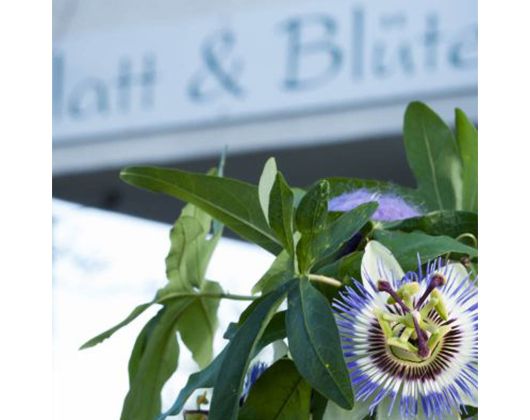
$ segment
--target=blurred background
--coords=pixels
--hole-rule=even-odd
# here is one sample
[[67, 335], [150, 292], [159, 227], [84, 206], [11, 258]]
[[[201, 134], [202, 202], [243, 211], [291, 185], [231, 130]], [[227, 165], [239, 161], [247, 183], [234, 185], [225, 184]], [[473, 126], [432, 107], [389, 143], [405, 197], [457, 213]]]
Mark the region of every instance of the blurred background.
[[[82, 342], [124, 318], [134, 305], [149, 300], [164, 280], [164, 259], [169, 248], [169, 225], [177, 216], [182, 204], [176, 200], [134, 189], [119, 180], [119, 170], [125, 166], [140, 164], [161, 165], [203, 172], [215, 165], [223, 148], [229, 149], [225, 175], [257, 183], [265, 159], [274, 155], [289, 184], [303, 187], [324, 176], [343, 176], [389, 180], [413, 187], [414, 181], [406, 163], [401, 134], [404, 109], [411, 100], [423, 100], [451, 124], [455, 107], [461, 108], [477, 123], [477, 5], [475, 1], [371, 0], [338, 1], [222, 0], [171, 1], [167, 0], [53, 0], [53, 146], [54, 244], [54, 380], [56, 419], [116, 419], [127, 388], [126, 364], [135, 336], [150, 313], [99, 347], [83, 352], [76, 352]], [[235, 292], [246, 293], [271, 261], [270, 254], [228, 237], [222, 241], [208, 274]], [[170, 404], [187, 375], [196, 368], [190, 361], [164, 390], [164, 405]], [[221, 305], [221, 326], [237, 314], [237, 306]], [[249, 267], [245, 273], [233, 273], [230, 262], [243, 256]]]

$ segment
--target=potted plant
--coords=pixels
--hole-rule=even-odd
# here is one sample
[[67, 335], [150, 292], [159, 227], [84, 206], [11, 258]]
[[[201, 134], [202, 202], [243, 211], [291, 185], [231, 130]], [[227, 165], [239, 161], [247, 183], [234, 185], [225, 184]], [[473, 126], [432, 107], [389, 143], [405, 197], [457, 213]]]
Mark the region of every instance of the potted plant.
[[[153, 305], [160, 306], [158, 313], [148, 321], [138, 336], [129, 360], [129, 389], [123, 404], [122, 419], [162, 419], [181, 413], [187, 400], [198, 390], [211, 389], [211, 399], [204, 393], [197, 397], [197, 410], [183, 412], [187, 419], [318, 419], [469, 418], [477, 416], [477, 277], [478, 273], [477, 188], [477, 131], [462, 111], [457, 109], [454, 132], [426, 105], [415, 101], [408, 106], [404, 120], [404, 143], [410, 167], [418, 182], [415, 190], [385, 182], [345, 178], [324, 178], [305, 189], [290, 187], [272, 157], [265, 164], [258, 186], [223, 177], [224, 160], [206, 175], [171, 169], [136, 166], [122, 170], [121, 178], [129, 184], [188, 202], [170, 233], [171, 245], [166, 262], [168, 282], [150, 302], [137, 306], [124, 321], [82, 345], [82, 349], [98, 344]], [[252, 296], [234, 295], [224, 292], [221, 284], [205, 279], [205, 271], [225, 227], [277, 256], [268, 271], [254, 284]], [[177, 368], [178, 350], [177, 332], [202, 369], [191, 375], [170, 409], [161, 413], [160, 389]], [[219, 299], [249, 300], [249, 305], [224, 333], [226, 347], [213, 358], [211, 326], [215, 326]], [[259, 350], [275, 343], [284, 345], [284, 349], [270, 366], [252, 363]]]

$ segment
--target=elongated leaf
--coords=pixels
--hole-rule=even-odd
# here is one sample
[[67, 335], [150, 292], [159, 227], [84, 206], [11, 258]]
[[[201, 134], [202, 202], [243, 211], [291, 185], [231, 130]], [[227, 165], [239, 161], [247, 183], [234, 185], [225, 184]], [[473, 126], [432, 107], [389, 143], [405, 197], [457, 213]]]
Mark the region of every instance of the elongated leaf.
[[294, 202], [294, 206], [296, 209], [299, 205], [303, 197], [305, 196], [306, 192], [304, 189], [303, 189], [295, 187], [291, 188], [292, 192], [293, 192]]
[[314, 185], [304, 196], [301, 200], [296, 212], [296, 227], [302, 234], [306, 233], [317, 232], [323, 228], [326, 220], [327, 212], [327, 204], [329, 197], [329, 193], [330, 187], [328, 182], [324, 180]]
[[336, 220], [319, 233], [315, 239], [316, 245], [318, 249], [318, 260], [328, 257], [338, 251], [343, 244], [350, 239], [368, 222], [379, 205], [375, 202], [370, 202], [361, 205], [348, 212], [344, 213]]
[[[264, 341], [269, 342], [280, 340], [286, 337], [285, 318], [286, 311], [280, 311], [275, 314], [267, 326], [265, 332], [264, 332], [260, 341]], [[230, 323], [228, 327], [223, 336], [226, 339], [231, 340], [241, 325], [238, 323]]]
[[326, 409], [329, 402], [327, 398], [326, 398], [316, 391], [312, 389], [311, 404], [311, 420], [323, 420]]
[[317, 270], [317, 273], [325, 275], [342, 281], [346, 283], [352, 278], [361, 281], [361, 264], [363, 252], [359, 251], [355, 251]]
[[261, 293], [265, 294], [273, 290], [280, 285], [286, 282], [294, 277], [294, 259], [288, 252], [284, 250], [276, 257], [271, 266], [267, 271], [253, 287], [252, 292], [253, 294], [261, 292]]
[[478, 419], [478, 409], [477, 407], [469, 406], [465, 406], [461, 411], [461, 416], [462, 420], [467, 419]]
[[[219, 305], [219, 299], [205, 298], [195, 298], [182, 313], [177, 322], [177, 328], [183, 341], [186, 346], [192, 353], [193, 358], [202, 369], [212, 360], [214, 336], [217, 328], [217, 312]], [[218, 283], [207, 281], [201, 291], [201, 293], [222, 293], [222, 288]]]
[[221, 370], [221, 366], [227, 352], [227, 347], [204, 369], [191, 375], [190, 376], [184, 388], [180, 392], [173, 406], [166, 412], [157, 417], [158, 420], [163, 420], [170, 416], [178, 415], [182, 410], [186, 402], [195, 390], [202, 388], [210, 388], [214, 386], [218, 375]]
[[420, 254], [422, 262], [423, 263], [448, 253], [473, 257], [477, 257], [478, 253], [477, 249], [463, 244], [456, 240], [447, 236], [432, 236], [419, 232], [413, 232], [409, 233], [393, 231], [384, 231], [376, 230], [373, 238], [379, 241], [392, 252], [400, 263], [404, 270], [412, 270], [417, 268], [417, 255]]
[[189, 303], [189, 299], [181, 299], [163, 307], [160, 317], [148, 335], [144, 350], [141, 354], [141, 358], [136, 363], [129, 391], [124, 402], [121, 416], [121, 420], [151, 420], [160, 414], [161, 404], [160, 392], [163, 386], [176, 369], [178, 361], [178, 344], [176, 334], [176, 322], [178, 318]]
[[294, 284], [290, 282], [265, 296], [239, 328], [227, 347], [227, 353], [230, 357], [225, 357], [221, 367], [222, 375], [218, 376], [212, 397], [209, 420], [231, 420], [237, 418], [239, 403], [245, 375], [250, 362], [250, 357], [254, 352], [263, 333], [274, 313], [283, 300], [288, 290]]
[[277, 167], [275, 159], [271, 156], [266, 162], [259, 181], [258, 187], [259, 197], [259, 201], [264, 215], [267, 221], [269, 221], [269, 207], [270, 195], [277, 173]]
[[80, 350], [86, 349], [94, 346], [100, 343], [106, 339], [112, 336], [114, 333], [134, 320], [140, 315], [149, 307], [153, 304], [151, 302], [139, 305], [122, 321], [113, 327], [96, 336], [89, 340], [80, 347]]
[[460, 211], [435, 211], [422, 216], [416, 217], [394, 222], [384, 223], [382, 225], [384, 229], [391, 230], [398, 230], [408, 232], [419, 230], [430, 235], [445, 235], [455, 238], [466, 233], [470, 233], [478, 238], [478, 216], [476, 213]]
[[263, 373], [252, 387], [248, 396], [240, 412], [239, 420], [307, 420], [309, 417], [311, 388], [307, 382], [301, 377], [292, 361], [287, 359], [281, 359], [275, 363]]
[[440, 117], [424, 104], [419, 102], [412, 102], [406, 109], [404, 124], [404, 141], [409, 164], [416, 178], [418, 186], [423, 198], [431, 210], [451, 210], [460, 209], [462, 204], [462, 166], [455, 138], [449, 128]]
[[[191, 204], [186, 204], [182, 209], [179, 218], [188, 217], [193, 219], [197, 221], [202, 227], [203, 232], [207, 233], [211, 230], [212, 218], [209, 214], [196, 206]], [[215, 175], [215, 173], [209, 173], [209, 175]], [[178, 218], [175, 223], [175, 225], [178, 221]]]
[[456, 109], [455, 113], [456, 129], [456, 137], [462, 162], [463, 172], [463, 200], [462, 207], [464, 210], [477, 212], [478, 208], [478, 135], [477, 130], [462, 110]]
[[168, 255], [166, 259], [166, 274], [170, 284], [166, 287], [167, 291], [189, 290], [201, 287], [207, 267], [214, 249], [220, 237], [219, 233], [209, 240], [206, 237], [210, 229], [211, 218], [207, 225], [201, 223], [201, 219], [183, 215], [181, 215], [170, 232], [171, 247]]
[[301, 273], [308, 273], [310, 269], [317, 260], [318, 252], [318, 247], [316, 241], [317, 236], [325, 227], [328, 211], [329, 185], [327, 181], [321, 181], [311, 188], [302, 199], [296, 211], [296, 224], [297, 228], [302, 234], [296, 248], [296, 254], [299, 269]]
[[278, 172], [270, 193], [270, 198], [268, 214], [269, 224], [287, 251], [294, 256], [293, 227], [293, 215], [294, 211], [293, 204], [293, 194], [291, 190], [280, 172]]
[[288, 298], [288, 306], [286, 322], [290, 350], [298, 371], [309, 382], [311, 386], [328, 399], [335, 401], [338, 405], [344, 408], [353, 408], [353, 396], [348, 373], [342, 353], [339, 336], [336, 324], [328, 302], [307, 280], [303, 279], [299, 282], [298, 286], [290, 290]]
[[[227, 345], [220, 354], [204, 369], [190, 376], [185, 386], [180, 392], [173, 406], [165, 413], [159, 417], [159, 420], [163, 420], [168, 416], [177, 415], [183, 408], [185, 403], [195, 390], [202, 388], [212, 388], [216, 383], [217, 377], [221, 370], [223, 361], [228, 350]], [[252, 359], [266, 346], [277, 340], [282, 339], [286, 337], [285, 317], [285, 310], [275, 314], [265, 329], [253, 352], [249, 358]], [[232, 339], [239, 328], [235, 322], [224, 335]]]
[[129, 359], [128, 367], [129, 379], [129, 386], [131, 386], [135, 380], [138, 369], [143, 357], [149, 339], [155, 326], [160, 319], [163, 311], [159, 311], [156, 315], [147, 322], [138, 335], [135, 341], [131, 355]]
[[166, 194], [191, 203], [202, 209], [238, 234], [275, 254], [279, 253], [282, 248], [266, 221], [259, 202], [257, 186], [232, 179], [192, 173], [173, 169], [146, 167], [131, 167], [124, 169], [121, 173], [121, 178], [132, 185], [152, 191]]

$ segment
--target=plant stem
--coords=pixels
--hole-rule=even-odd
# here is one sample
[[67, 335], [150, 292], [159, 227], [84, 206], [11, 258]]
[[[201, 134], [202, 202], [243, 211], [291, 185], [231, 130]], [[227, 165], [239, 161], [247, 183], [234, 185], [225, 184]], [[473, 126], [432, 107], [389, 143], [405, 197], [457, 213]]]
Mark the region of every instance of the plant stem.
[[156, 303], [160, 303], [177, 298], [193, 297], [200, 298], [225, 299], [244, 301], [250, 301], [258, 298], [254, 296], [225, 293], [195, 293], [191, 292], [189, 293], [177, 293], [169, 294], [156, 301]]
[[333, 278], [322, 275], [314, 274], [308, 274], [309, 281], [310, 280], [315, 281], [331, 285], [335, 287], [341, 287], [342, 283], [339, 281]]

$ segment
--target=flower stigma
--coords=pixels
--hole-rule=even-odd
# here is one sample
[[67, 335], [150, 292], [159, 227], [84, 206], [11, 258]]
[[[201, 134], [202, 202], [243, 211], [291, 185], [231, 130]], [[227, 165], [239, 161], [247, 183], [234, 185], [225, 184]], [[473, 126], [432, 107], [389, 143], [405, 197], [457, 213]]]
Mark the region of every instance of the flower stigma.
[[450, 330], [449, 326], [439, 325], [430, 318], [431, 310], [438, 314], [441, 319], [447, 320], [447, 312], [440, 293], [437, 288], [441, 287], [447, 282], [442, 273], [433, 273], [426, 289], [418, 300], [416, 296], [420, 290], [419, 282], [406, 283], [397, 290], [394, 289], [389, 281], [381, 280], [377, 281], [377, 290], [390, 296], [387, 301], [387, 312], [379, 308], [374, 309], [374, 313], [384, 334], [386, 342], [392, 355], [403, 361], [420, 362], [427, 360], [432, 355], [443, 338]]

